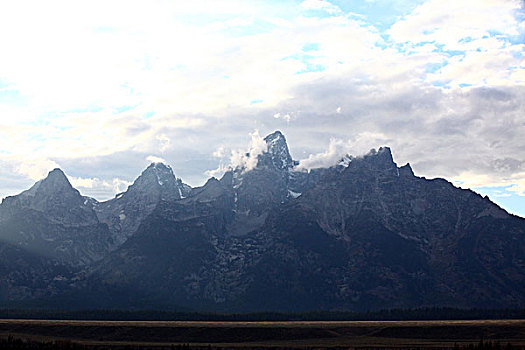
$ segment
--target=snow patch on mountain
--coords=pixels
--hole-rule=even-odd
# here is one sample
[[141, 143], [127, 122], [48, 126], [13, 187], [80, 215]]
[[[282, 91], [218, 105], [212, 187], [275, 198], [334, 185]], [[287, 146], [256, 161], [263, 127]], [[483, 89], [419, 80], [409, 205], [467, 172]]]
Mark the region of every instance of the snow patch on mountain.
[[349, 166], [353, 159], [353, 157], [347, 154], [341, 159], [337, 165], [346, 168]]
[[299, 197], [299, 195], [300, 197], [302, 193], [295, 192], [291, 190], [288, 190], [289, 195], [293, 198], [294, 198], [294, 199]]

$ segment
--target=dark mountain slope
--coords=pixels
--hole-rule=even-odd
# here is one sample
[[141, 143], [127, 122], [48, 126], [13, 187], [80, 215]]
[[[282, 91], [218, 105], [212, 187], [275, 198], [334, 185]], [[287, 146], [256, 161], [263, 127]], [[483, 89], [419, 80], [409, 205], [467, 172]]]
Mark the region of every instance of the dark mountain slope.
[[81, 196], [79, 192], [73, 188], [61, 170], [55, 169], [44, 179], [38, 182], [34, 186], [18, 195], [5, 198], [0, 205], [0, 241], [5, 242], [50, 259], [55, 259], [60, 262], [74, 266], [83, 266], [101, 259], [108, 251], [113, 242], [107, 226], [99, 223], [89, 198]]
[[[349, 158], [336, 167], [297, 173], [293, 168], [283, 147], [273, 154], [271, 147], [259, 157], [260, 162], [254, 170], [235, 169], [219, 181], [213, 179], [184, 199], [163, 202], [145, 219], [135, 235], [105, 260], [93, 273], [91, 283], [100, 283], [105, 288], [136, 289], [148, 294], [152, 305], [181, 305], [200, 310], [238, 311], [335, 309], [344, 310], [364, 310], [381, 308], [434, 306], [481, 307], [522, 307], [524, 303], [525, 220], [508, 214], [487, 199], [467, 190], [462, 190], [441, 179], [429, 180], [414, 176], [410, 166], [397, 167], [388, 148], [382, 148], [360, 158]], [[301, 177], [301, 182], [295, 183], [301, 194], [297, 196], [287, 196], [292, 180]], [[284, 154], [283, 161], [275, 159]]]
[[[180, 200], [160, 202], [156, 208], [141, 224], [137, 232], [124, 243], [121, 247], [95, 266], [94, 272], [85, 284], [98, 287], [97, 291], [104, 290], [132, 290], [137, 292], [130, 297], [129, 307], [138, 302], [153, 307], [191, 304], [192, 297], [196, 293], [200, 296], [205, 293], [194, 280], [205, 278], [214, 271], [204, 269], [216, 258], [217, 251], [215, 247], [220, 239], [225, 236], [227, 222], [232, 218], [233, 195], [217, 180], [212, 178], [203, 187], [193, 189], [191, 196]], [[148, 295], [148, 300], [144, 300], [144, 295]]]
[[100, 221], [107, 224], [111, 230], [114, 237], [114, 249], [122, 244], [136, 231], [140, 224], [156, 207], [162, 201], [180, 199], [189, 195], [191, 188], [187, 185], [183, 184], [181, 180], [176, 178], [171, 168], [161, 163], [151, 163], [126, 191], [117, 195], [111, 200], [95, 204], [94, 208]]
[[331, 168], [301, 170], [290, 155], [284, 134], [276, 131], [265, 138], [267, 149], [257, 156], [257, 166], [253, 169], [238, 167], [228, 172], [219, 180], [212, 178], [203, 186], [191, 189], [175, 177], [170, 167], [160, 163], [151, 164], [126, 191], [109, 201], [100, 203], [80, 195], [58, 168], [21, 195], [6, 198], [0, 206], [0, 279], [0, 298], [5, 302], [38, 300], [38, 305], [57, 307], [158, 309], [165, 308], [206, 311], [311, 310], [362, 310], [432, 306], [499, 308], [525, 307], [525, 220], [509, 214], [490, 201], [469, 190], [458, 189], [444, 179], [429, 180], [415, 176], [409, 164], [399, 167], [394, 163], [390, 149], [385, 147], [361, 157], [346, 156]]
[[64, 290], [68, 288], [68, 280], [74, 278], [75, 269], [69, 266], [30, 251], [18, 246], [0, 241], [0, 306], [5, 308], [7, 307], [11, 308], [17, 302], [31, 300], [41, 297], [49, 298], [51, 296], [62, 294]]
[[[361, 159], [356, 159], [338, 175], [334, 173], [325, 177], [314, 187], [307, 191], [275, 218], [276, 222], [270, 232], [284, 232], [280, 229], [291, 217], [301, 217], [312, 226], [318, 225], [324, 232], [347, 246], [347, 265], [340, 274], [333, 277], [340, 284], [339, 291], [353, 296], [361, 306], [370, 302], [360, 300], [374, 296], [378, 299], [369, 303], [370, 307], [400, 307], [428, 305], [446, 305], [479, 307], [491, 303], [494, 307], [523, 305], [525, 248], [523, 239], [525, 220], [509, 215], [490, 201], [470, 191], [456, 188], [444, 180], [428, 180], [415, 177], [408, 166], [397, 168], [393, 162], [389, 149], [384, 148]], [[302, 235], [300, 225], [295, 225], [283, 231], [288, 235]], [[376, 286], [363, 284], [359, 281], [371, 279], [376, 281]]]

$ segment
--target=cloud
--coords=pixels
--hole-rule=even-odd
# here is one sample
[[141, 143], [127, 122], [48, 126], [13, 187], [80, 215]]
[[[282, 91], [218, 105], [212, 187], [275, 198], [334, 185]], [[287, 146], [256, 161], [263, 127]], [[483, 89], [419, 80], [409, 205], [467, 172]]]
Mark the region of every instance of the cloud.
[[231, 166], [225, 165], [222, 163], [220, 163], [218, 167], [216, 169], [210, 170], [205, 171], [206, 176], [211, 177], [219, 178], [227, 171], [231, 170], [232, 168]]
[[441, 59], [440, 68], [428, 74], [427, 81], [449, 86], [472, 85], [476, 86], [495, 85], [511, 85], [525, 82], [522, 75], [523, 67], [520, 61], [523, 43], [510, 44], [511, 39], [523, 34], [523, 29], [516, 15], [517, 11], [522, 11], [523, 4], [519, 1], [502, 1], [498, 0], [482, 1], [467, 0], [459, 2], [430, 0], [419, 5], [414, 11], [395, 23], [388, 31], [391, 40], [402, 44], [408, 55], [412, 52], [424, 53], [429, 57]]
[[327, 150], [321, 153], [314, 154], [310, 154], [306, 159], [301, 160], [297, 169], [311, 169], [316, 168], [327, 167], [335, 165], [340, 158], [345, 155], [345, 149], [349, 147], [344, 141], [335, 139], [331, 139]]
[[394, 24], [388, 32], [395, 41], [412, 43], [427, 42], [436, 42], [445, 44], [445, 50], [460, 50], [470, 45], [471, 41], [484, 38], [491, 31], [513, 35], [519, 35], [519, 23], [515, 16], [515, 11], [519, 10], [522, 5], [520, 1], [508, 0], [487, 0], [483, 1], [469, 0], [457, 1], [449, 0], [443, 1], [431, 0], [423, 3], [417, 7], [409, 14]]
[[522, 174], [518, 179], [518, 176], [513, 176], [516, 178], [515, 183], [511, 185], [508, 189], [508, 191], [514, 192], [516, 194], [522, 197], [525, 197], [525, 174]]
[[36, 181], [45, 178], [49, 172], [54, 169], [60, 167], [57, 163], [53, 161], [48, 159], [37, 158], [35, 159], [28, 159], [22, 162], [17, 166], [16, 165], [16, 170], [18, 173], [30, 178], [31, 179]]
[[302, 7], [308, 10], [323, 10], [331, 14], [340, 14], [342, 13], [341, 9], [337, 6], [328, 1], [322, 0], [306, 0], [301, 3], [301, 7]]
[[362, 132], [352, 139], [344, 140], [332, 138], [329, 143], [328, 148], [322, 152], [314, 154], [310, 154], [307, 158], [300, 160], [297, 169], [310, 169], [335, 166], [341, 158], [346, 155], [350, 155], [354, 157], [359, 157], [365, 155], [373, 148], [378, 148], [381, 146], [387, 146], [390, 140], [385, 135], [380, 133], [376, 133]]
[[282, 113], [284, 114], [278, 113], [276, 113], [272, 116], [276, 119], [282, 119], [289, 123], [292, 119], [292, 113]]
[[259, 130], [255, 130], [249, 134], [251, 141], [248, 149], [227, 150], [224, 146], [220, 146], [217, 150], [213, 152], [213, 156], [220, 159], [219, 165], [216, 169], [204, 171], [206, 175], [209, 176], [219, 177], [226, 171], [231, 169], [238, 168], [244, 171], [248, 171], [254, 169], [258, 163], [258, 156], [267, 150], [267, 145], [263, 137], [260, 137]]
[[249, 148], [248, 152], [240, 150], [235, 150], [231, 152], [230, 161], [230, 166], [234, 168], [239, 168], [243, 169], [247, 171], [251, 170], [257, 166], [258, 160], [258, 156], [263, 153], [267, 151], [267, 145], [263, 138], [259, 135], [259, 131], [255, 130], [254, 132], [250, 133], [251, 140], [251, 144]]
[[160, 157], [155, 156], [151, 155], [146, 158], [150, 163], [162, 163], [167, 164], [166, 160]]
[[160, 151], [163, 152], [167, 150], [170, 146], [171, 141], [169, 137], [167, 135], [163, 134], [156, 136], [156, 138], [160, 144]]
[[480, 174], [467, 171], [463, 171], [456, 177], [452, 179], [457, 185], [463, 188], [505, 188], [503, 192], [498, 194], [499, 197], [504, 197], [514, 195], [525, 197], [525, 172], [513, 173], [503, 177], [492, 174]]
[[109, 194], [119, 193], [124, 191], [133, 183], [118, 178], [114, 178], [109, 181], [102, 180], [99, 178], [88, 178], [74, 177], [68, 176], [69, 180], [73, 187], [77, 188], [83, 195], [92, 196], [98, 198], [104, 199], [108, 199], [112, 196]]
[[[0, 173], [11, 177], [19, 172], [36, 179], [58, 163], [79, 178], [112, 182], [114, 178], [132, 181], [140, 172], [148, 155], [162, 156], [184, 180], [194, 185], [203, 184], [212, 169], [226, 170], [231, 165], [252, 168], [263, 145], [258, 135], [246, 157], [246, 134], [259, 129], [263, 135], [280, 128], [286, 136], [295, 159], [302, 159], [305, 167], [328, 165], [346, 153], [361, 154], [382, 145], [391, 146], [396, 163], [410, 162], [418, 176], [456, 178], [486, 175], [470, 184], [505, 184], [519, 190], [523, 169], [516, 166], [525, 160], [523, 115], [525, 96], [525, 67], [523, 63], [523, 22], [516, 13], [523, 10], [521, 1], [425, 1], [414, 8], [405, 5], [400, 18], [386, 31], [368, 16], [357, 16], [327, 1], [307, 1], [296, 3], [209, 1], [196, 5], [180, 2], [91, 2], [87, 6], [58, 1], [1, 4], [0, 35], [2, 46], [0, 70]], [[354, 8], [385, 10], [387, 6], [375, 1], [372, 8], [358, 3]], [[110, 196], [110, 187], [92, 185], [105, 191], [97, 195]], [[0, 194], [10, 194], [14, 187], [5, 185]], [[37, 158], [40, 165], [29, 166]]]

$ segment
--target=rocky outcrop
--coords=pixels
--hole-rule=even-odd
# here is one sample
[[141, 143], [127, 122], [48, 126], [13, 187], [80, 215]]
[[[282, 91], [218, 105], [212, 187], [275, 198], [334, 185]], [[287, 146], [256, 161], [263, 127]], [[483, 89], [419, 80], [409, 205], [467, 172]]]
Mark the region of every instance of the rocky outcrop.
[[89, 199], [80, 195], [78, 191], [72, 187], [65, 175], [60, 169], [53, 169], [46, 178], [38, 182], [28, 190], [23, 192], [18, 195], [5, 198], [0, 205], [0, 237], [2, 243], [9, 244], [50, 259], [55, 259], [61, 263], [77, 266], [87, 265], [104, 257], [113, 243], [112, 237], [106, 225], [100, 223]]
[[171, 167], [161, 163], [151, 163], [125, 192], [116, 195], [113, 199], [100, 203], [96, 203], [93, 207], [100, 221], [108, 225], [113, 235], [114, 241], [113, 248], [116, 248], [126, 241], [137, 229], [141, 223], [157, 206], [161, 201], [171, 201], [181, 199], [187, 197], [191, 191], [191, 187], [182, 183], [181, 179], [176, 179]]

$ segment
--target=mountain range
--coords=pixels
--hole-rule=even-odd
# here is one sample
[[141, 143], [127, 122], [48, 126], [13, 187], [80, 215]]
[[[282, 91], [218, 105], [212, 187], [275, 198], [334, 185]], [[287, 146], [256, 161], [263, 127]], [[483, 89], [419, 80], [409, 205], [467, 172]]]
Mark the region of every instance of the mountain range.
[[359, 157], [345, 155], [332, 167], [304, 170], [291, 157], [284, 135], [277, 131], [265, 137], [266, 150], [257, 155], [257, 164], [253, 169], [239, 166], [228, 171], [219, 179], [211, 178], [201, 187], [192, 188], [176, 177], [170, 167], [162, 163], [151, 163], [127, 190], [104, 202], [83, 196], [73, 188], [61, 169], [54, 169], [47, 177], [20, 194], [5, 198], [0, 205], [0, 306], [32, 306], [64, 308], [172, 309], [179, 310], [237, 312], [262, 311], [351, 310], [355, 311], [440, 306], [466, 308], [525, 308], [525, 219], [509, 214], [488, 199], [470, 190], [457, 188], [444, 179], [428, 179], [416, 176], [408, 164], [398, 167], [388, 146]]

